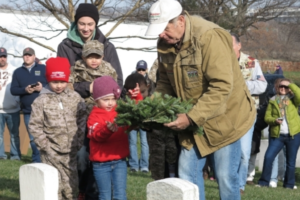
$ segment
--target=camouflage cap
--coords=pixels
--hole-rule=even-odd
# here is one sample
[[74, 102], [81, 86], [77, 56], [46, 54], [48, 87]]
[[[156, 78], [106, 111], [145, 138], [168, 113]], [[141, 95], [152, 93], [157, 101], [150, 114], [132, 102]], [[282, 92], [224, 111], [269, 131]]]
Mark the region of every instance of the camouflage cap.
[[87, 42], [83, 45], [83, 47], [82, 56], [85, 57], [89, 56], [91, 54], [96, 54], [102, 56], [104, 55], [104, 45], [97, 40], [91, 40]]

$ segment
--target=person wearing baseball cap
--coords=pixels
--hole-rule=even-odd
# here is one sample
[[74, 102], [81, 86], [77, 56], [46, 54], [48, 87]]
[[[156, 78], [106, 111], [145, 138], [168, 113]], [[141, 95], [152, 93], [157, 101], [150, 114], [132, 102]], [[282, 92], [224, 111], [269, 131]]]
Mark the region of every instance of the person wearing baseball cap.
[[25, 123], [30, 140], [30, 144], [32, 151], [32, 162], [37, 163], [41, 162], [39, 150], [37, 148], [33, 137], [29, 131], [28, 126], [30, 118], [31, 110], [31, 106], [33, 102], [39, 95], [41, 90], [42, 90], [43, 86], [47, 84], [47, 81], [45, 75], [45, 65], [35, 62], [35, 52], [31, 47], [26, 47], [23, 51], [23, 62], [22, 66], [16, 69], [13, 75], [12, 80], [11, 87], [10, 91], [12, 95], [19, 96], [24, 119], [24, 123]]
[[145, 77], [148, 71], [147, 64], [148, 63], [143, 60], [141, 60], [139, 61], [138, 62], [136, 66], [136, 71]]
[[149, 11], [149, 25], [145, 35], [160, 36], [157, 45], [159, 78], [155, 92], [166, 94], [188, 100], [192, 98], [193, 108], [187, 113], [179, 114], [175, 121], [165, 124], [169, 128], [179, 131], [183, 131], [189, 126], [196, 126], [203, 127], [204, 131], [203, 135], [194, 134], [187, 131], [183, 134], [178, 135], [180, 143], [182, 147], [179, 159], [179, 177], [194, 183], [199, 187], [199, 199], [205, 199], [204, 183], [202, 170], [206, 160], [206, 156], [212, 154], [219, 188], [220, 198], [224, 200], [240, 200], [239, 180], [238, 169], [241, 159], [241, 147], [240, 139], [252, 127], [256, 117], [256, 110], [252, 101], [249, 91], [241, 74], [239, 65], [233, 50], [231, 35], [221, 27], [198, 16], [191, 16], [188, 12], [183, 10], [179, 2], [175, 0], [158, 0], [151, 7]]
[[[20, 112], [19, 97], [12, 95], [10, 91], [13, 73], [17, 68], [9, 63], [7, 60], [7, 52], [4, 47], [0, 47], [0, 128], [1, 126], [0, 133], [0, 160], [8, 158], [5, 152], [5, 146], [9, 142], [10, 146], [10, 160], [21, 160], [20, 143], [19, 131], [20, 119]], [[4, 140], [4, 127], [7, 126], [9, 133], [11, 139], [8, 141]]]

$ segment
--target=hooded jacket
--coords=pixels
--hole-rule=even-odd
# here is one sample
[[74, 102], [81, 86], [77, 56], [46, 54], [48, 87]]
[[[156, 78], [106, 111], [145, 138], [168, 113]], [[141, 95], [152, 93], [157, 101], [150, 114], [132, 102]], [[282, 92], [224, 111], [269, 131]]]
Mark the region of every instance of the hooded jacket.
[[242, 76], [239, 65], [232, 47], [232, 38], [228, 32], [215, 24], [197, 16], [191, 16], [186, 12], [185, 32], [181, 48], [178, 53], [173, 45], [169, 45], [160, 40], [158, 42], [159, 79], [157, 83], [156, 92], [182, 98], [184, 100], [192, 99], [193, 107], [187, 114], [197, 126], [203, 126], [205, 133], [203, 136], [199, 136], [195, 133], [187, 132], [178, 134], [179, 140], [182, 146], [189, 149], [196, 144], [200, 152], [201, 156], [205, 156], [219, 149], [236, 141], [244, 135], [250, 129], [254, 122], [256, 115], [256, 110], [248, 89]]
[[[110, 63], [112, 66], [116, 71], [118, 77], [117, 82], [120, 88], [123, 88], [123, 76], [121, 67], [117, 53], [115, 48], [113, 44], [106, 39], [106, 38], [103, 34], [99, 29], [100, 28], [96, 28], [95, 31], [95, 36], [92, 38], [104, 44], [104, 60]], [[77, 42], [73, 40], [68, 37], [68, 38], [65, 39], [59, 44], [57, 52], [57, 56], [67, 58], [69, 61], [71, 66], [74, 66], [75, 62], [82, 59], [82, 50], [83, 46]], [[88, 97], [91, 95], [89, 91], [90, 83], [91, 82], [84, 82], [80, 83], [75, 83], [74, 85], [74, 89], [84, 98]], [[70, 32], [72, 27], [74, 29], [74, 25], [73, 27], [72, 25], [69, 31]], [[76, 31], [77, 30], [72, 30], [72, 31]]]
[[40, 151], [55, 151], [61, 153], [68, 153], [72, 151], [78, 151], [83, 144], [85, 134], [86, 120], [87, 116], [86, 115], [84, 100], [74, 91], [67, 88], [60, 94], [51, 91], [47, 84], [41, 91], [39, 96], [35, 100], [32, 105], [32, 109], [29, 124], [29, 132], [33, 135], [35, 143]]
[[[108, 129], [106, 122], [114, 122], [115, 117], [117, 117], [117, 113], [114, 107], [112, 110], [108, 111], [105, 110], [96, 106], [94, 106], [88, 118], [87, 124], [88, 130], [88, 134], [87, 136], [90, 140], [89, 145], [90, 143], [90, 154], [89, 159], [94, 162], [104, 162], [122, 159], [127, 157], [129, 154], [129, 149], [128, 134], [124, 132], [129, 128], [127, 127], [119, 127], [117, 131], [113, 132]], [[140, 92], [137, 96], [132, 98], [137, 102], [144, 99]]]

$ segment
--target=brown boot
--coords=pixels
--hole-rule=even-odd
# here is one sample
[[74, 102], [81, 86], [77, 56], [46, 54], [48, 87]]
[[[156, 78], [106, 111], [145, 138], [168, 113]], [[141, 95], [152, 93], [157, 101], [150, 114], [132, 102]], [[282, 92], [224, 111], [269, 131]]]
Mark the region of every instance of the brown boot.
[[254, 185], [256, 184], [252, 181], [246, 181], [246, 184], [249, 185]]
[[244, 190], [240, 189], [240, 194], [243, 195], [245, 193]]

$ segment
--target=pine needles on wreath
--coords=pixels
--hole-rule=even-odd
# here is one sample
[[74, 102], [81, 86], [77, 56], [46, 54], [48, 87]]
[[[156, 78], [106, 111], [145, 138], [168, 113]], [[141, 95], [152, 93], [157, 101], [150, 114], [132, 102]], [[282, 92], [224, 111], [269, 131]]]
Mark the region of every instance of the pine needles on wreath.
[[[178, 133], [178, 131], [174, 131], [171, 129], [163, 125], [164, 123], [168, 123], [176, 120], [178, 114], [182, 113], [186, 113], [194, 106], [188, 101], [183, 101], [179, 98], [172, 97], [168, 95], [164, 95], [164, 98], [160, 93], [155, 93], [153, 98], [148, 97], [137, 104], [127, 96], [125, 101], [121, 100], [118, 100], [117, 106], [116, 110], [118, 114], [116, 119], [116, 123], [120, 126], [128, 125], [133, 127], [137, 127], [147, 129], [154, 129], [163, 130], [167, 132], [173, 132]], [[190, 126], [186, 129], [199, 135], [203, 135], [203, 128], [196, 126]]]

